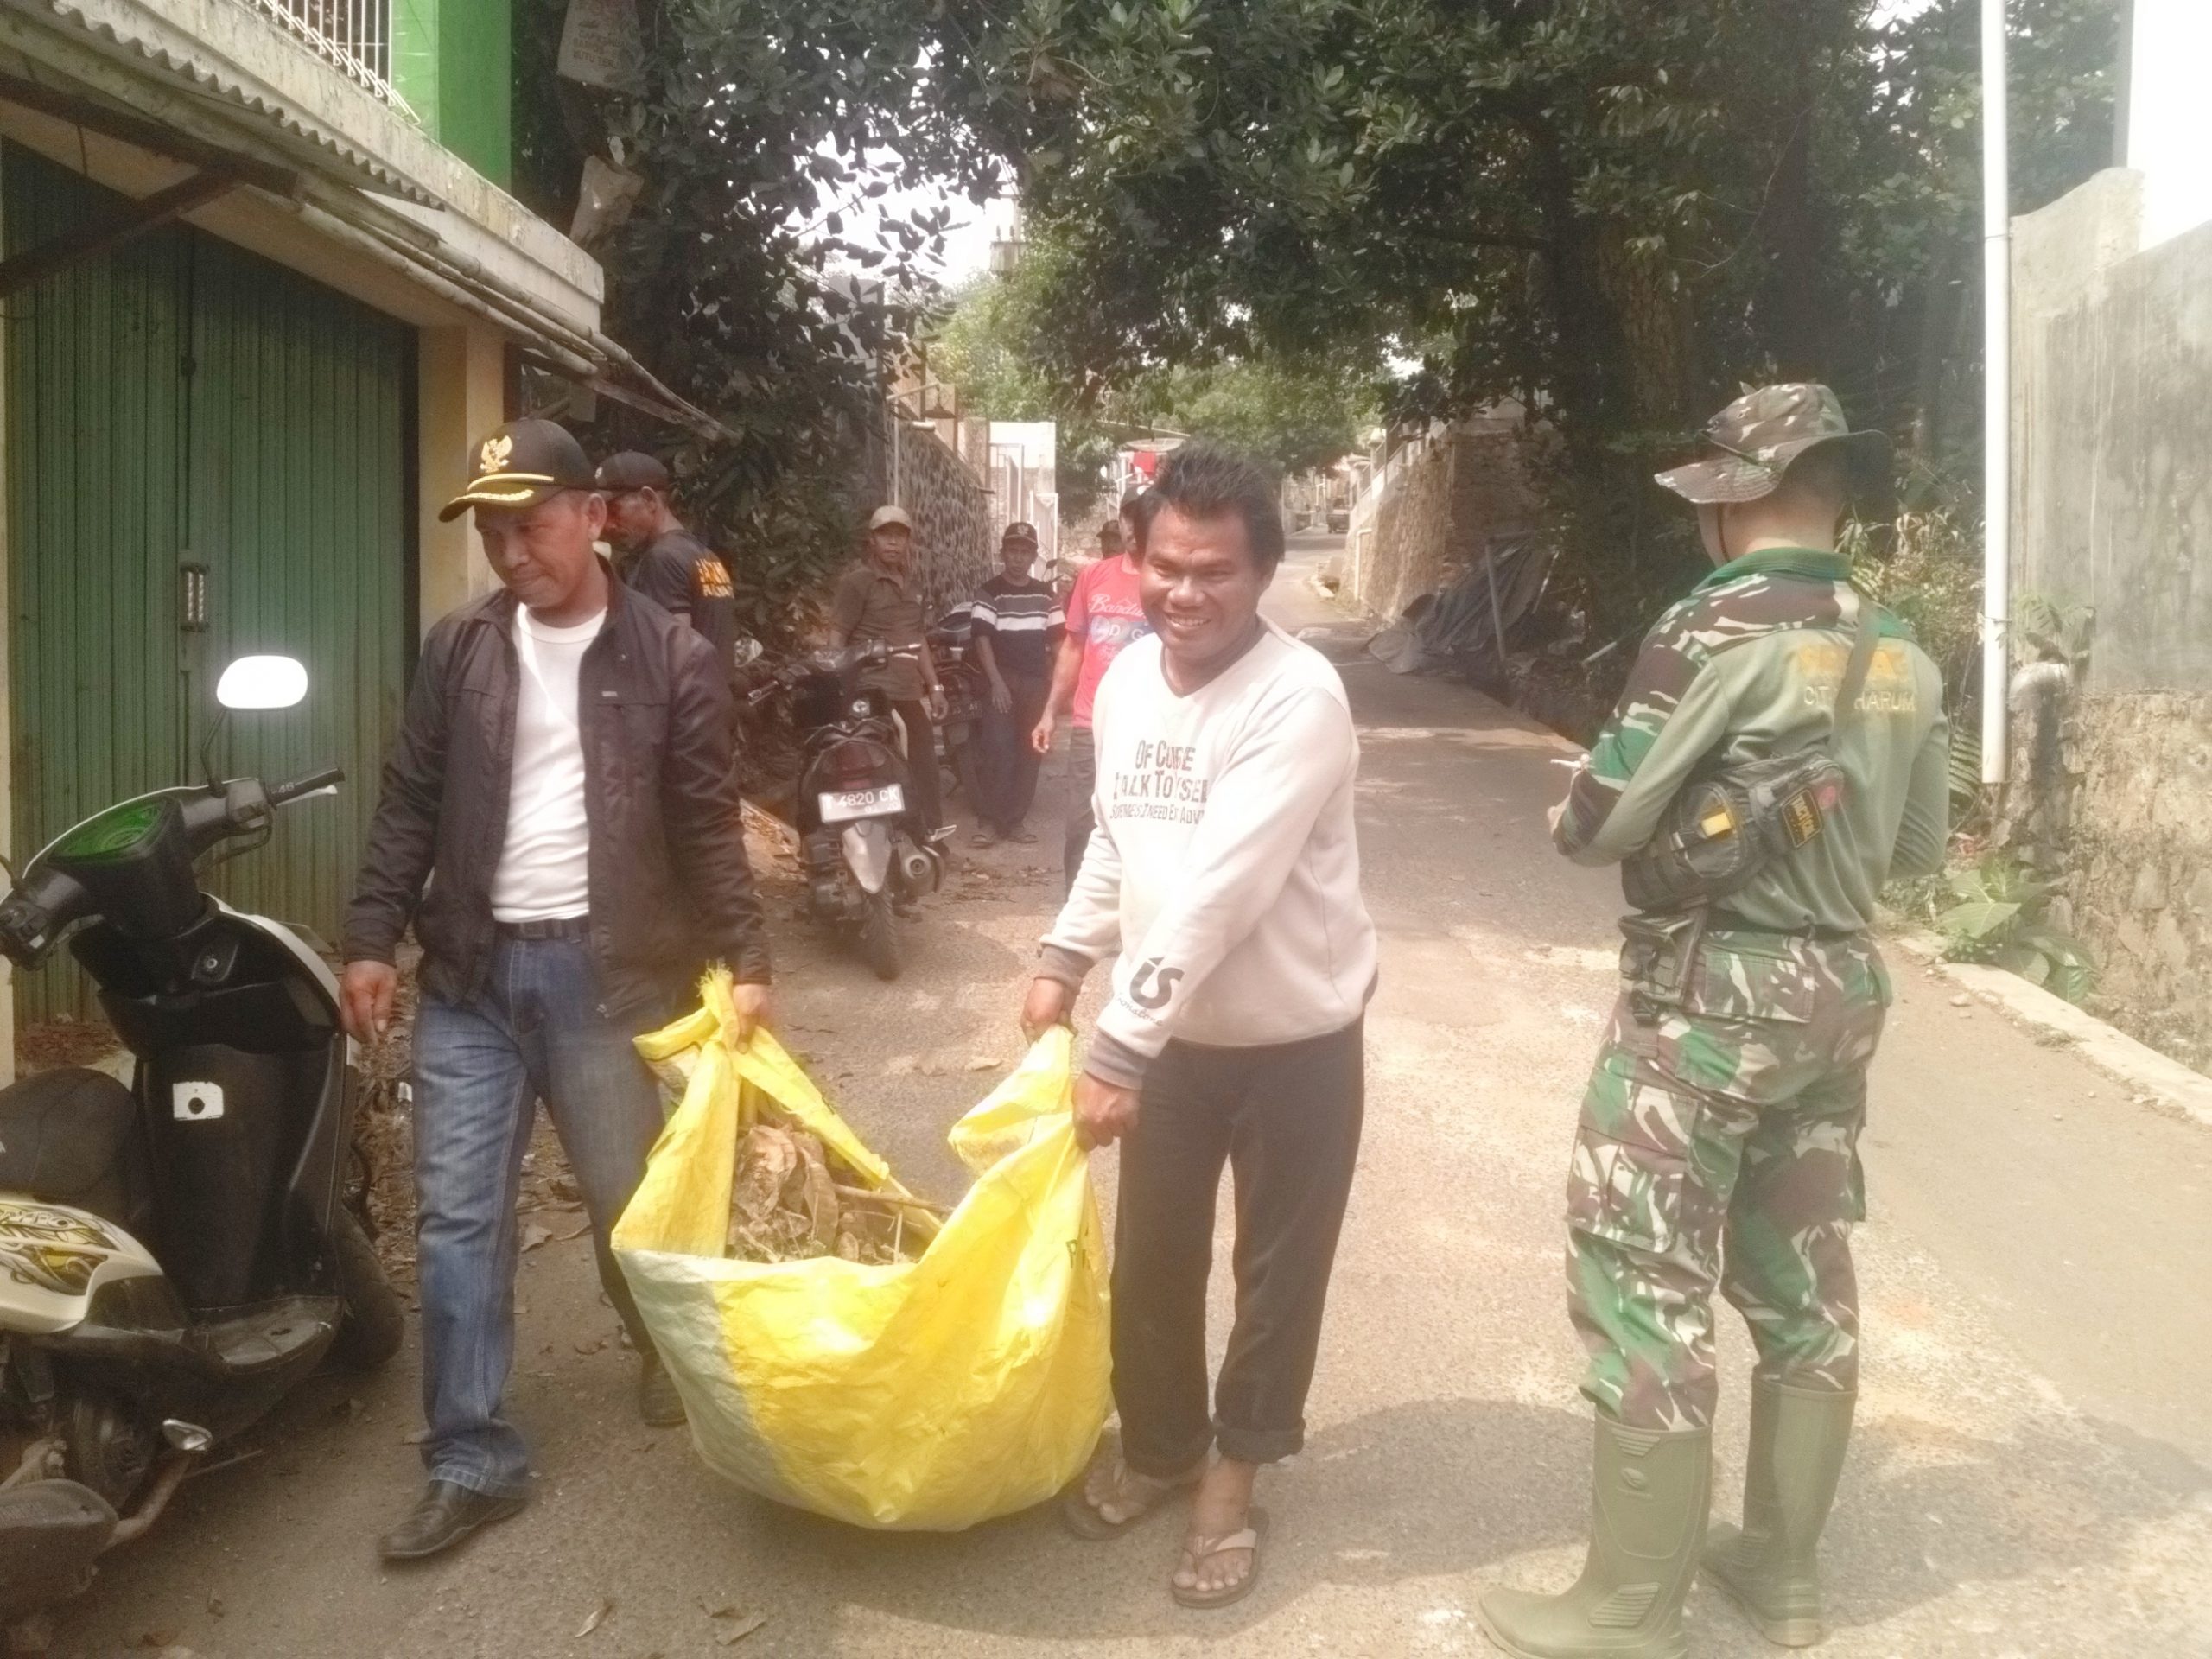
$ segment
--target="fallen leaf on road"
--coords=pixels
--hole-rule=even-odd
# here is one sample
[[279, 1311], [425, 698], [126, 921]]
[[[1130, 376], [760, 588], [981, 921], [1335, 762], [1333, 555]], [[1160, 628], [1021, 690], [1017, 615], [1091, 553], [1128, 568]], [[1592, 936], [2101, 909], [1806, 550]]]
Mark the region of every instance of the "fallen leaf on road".
[[575, 1351], [581, 1355], [593, 1355], [603, 1351], [607, 1344], [606, 1338], [602, 1338], [579, 1339], [574, 1344]]
[[971, 1072], [984, 1072], [999, 1069], [1001, 1063], [995, 1056], [979, 1054], [971, 1058], [968, 1064], [968, 1070]]
[[164, 1630], [144, 1633], [139, 1637], [136, 1645], [144, 1649], [157, 1649], [170, 1648], [175, 1643], [178, 1631]]
[[740, 1616], [735, 1622], [715, 1631], [717, 1644], [725, 1647], [733, 1646], [763, 1628], [767, 1621], [765, 1615]]
[[524, 1227], [522, 1233], [520, 1249], [525, 1253], [539, 1249], [552, 1239], [550, 1230], [534, 1222]]
[[596, 1607], [586, 1618], [575, 1632], [575, 1637], [580, 1638], [590, 1636], [613, 1611], [614, 1604], [611, 1598], [602, 1598]]
[[226, 1608], [223, 1599], [218, 1594], [211, 1590], [207, 1599], [207, 1610], [213, 1617], [220, 1618], [225, 1615]]
[[419, 1446], [428, 1440], [429, 1432], [426, 1427], [415, 1430], [404, 1438], [403, 1444], [410, 1446]]
[[555, 1235], [555, 1242], [566, 1242], [580, 1236], [590, 1230], [590, 1222], [587, 1219], [569, 1230]]

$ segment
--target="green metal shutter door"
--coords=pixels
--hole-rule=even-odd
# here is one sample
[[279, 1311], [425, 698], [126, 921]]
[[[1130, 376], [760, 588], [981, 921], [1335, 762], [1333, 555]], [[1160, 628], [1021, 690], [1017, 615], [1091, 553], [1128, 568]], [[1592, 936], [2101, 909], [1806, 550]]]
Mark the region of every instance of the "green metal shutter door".
[[[146, 238], [107, 258], [82, 262], [9, 299], [7, 457], [13, 818], [10, 851], [24, 859], [66, 827], [115, 799], [173, 779], [183, 733], [177, 681], [175, 569], [182, 520], [183, 383], [182, 238], [172, 233]], [[91, 212], [97, 194], [73, 175], [10, 147], [4, 156], [6, 242], [10, 253], [51, 240]], [[82, 1012], [84, 985], [72, 967], [17, 978], [22, 1019]]]
[[307, 923], [333, 942], [359, 863], [382, 756], [398, 724], [409, 658], [411, 516], [407, 475], [415, 344], [412, 331], [287, 270], [204, 235], [193, 236], [193, 365], [189, 392], [188, 547], [210, 569], [211, 628], [205, 639], [212, 668], [251, 652], [296, 656], [309, 670], [308, 699], [296, 711], [232, 718], [220, 766], [273, 781], [336, 763], [348, 776], [336, 800], [315, 799], [289, 811], [270, 848], [225, 868], [216, 886], [238, 906]]
[[[246, 651], [283, 652], [308, 664], [310, 696], [301, 710], [233, 720], [217, 767], [275, 779], [333, 763], [348, 771], [342, 795], [289, 810], [273, 845], [218, 870], [208, 884], [236, 904], [334, 931], [356, 868], [379, 761], [397, 721], [413, 635], [410, 452], [415, 340], [410, 330], [269, 262], [181, 227], [78, 265], [10, 298], [8, 332], [7, 448], [15, 851], [23, 855], [111, 800], [194, 775], [220, 666]], [[35, 245], [113, 199], [72, 174], [10, 146], [3, 159], [9, 251]], [[21, 1020], [90, 1012], [90, 995], [73, 969], [57, 965], [17, 982]], [[179, 632], [180, 566], [193, 560], [209, 567], [209, 632]]]

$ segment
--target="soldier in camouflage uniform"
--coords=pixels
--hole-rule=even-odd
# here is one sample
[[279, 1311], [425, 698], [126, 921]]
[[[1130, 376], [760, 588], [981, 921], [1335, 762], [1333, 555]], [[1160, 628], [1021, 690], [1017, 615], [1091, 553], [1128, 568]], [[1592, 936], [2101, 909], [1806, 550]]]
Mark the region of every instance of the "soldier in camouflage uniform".
[[[1711, 1299], [1717, 1287], [1746, 1319], [1758, 1351], [1744, 1528], [1718, 1529], [1703, 1564], [1778, 1643], [1804, 1646], [1822, 1634], [1814, 1553], [1843, 1460], [1856, 1386], [1858, 1312], [1848, 1234], [1864, 1211], [1857, 1138], [1891, 988], [1869, 930], [1886, 878], [1938, 869], [1947, 834], [1948, 737], [1938, 671], [1896, 619], [1859, 594], [1834, 541], [1850, 491], [1886, 480], [1889, 445], [1878, 433], [1852, 433], [1825, 386], [1763, 387], [1732, 404], [1707, 428], [1716, 454], [1657, 480], [1695, 505], [1714, 570], [1647, 636], [1619, 705], [1553, 817], [1556, 844], [1579, 863], [1617, 863], [1645, 848], [1693, 773], [1826, 741], [1846, 780], [1816, 836], [1702, 913], [1648, 919], [1688, 941], [1688, 959], [1659, 974], [1630, 918], [1621, 995], [1585, 1097], [1569, 1179], [1569, 1309], [1590, 1356], [1583, 1390], [1597, 1406], [1596, 1526], [1583, 1578], [1562, 1597], [1495, 1592], [1482, 1603], [1484, 1628], [1506, 1651], [1534, 1659], [1600, 1655], [1674, 1659], [1686, 1651], [1680, 1611], [1704, 1541], [1716, 1377]], [[1877, 630], [1852, 717], [1830, 722], [1859, 628]]]

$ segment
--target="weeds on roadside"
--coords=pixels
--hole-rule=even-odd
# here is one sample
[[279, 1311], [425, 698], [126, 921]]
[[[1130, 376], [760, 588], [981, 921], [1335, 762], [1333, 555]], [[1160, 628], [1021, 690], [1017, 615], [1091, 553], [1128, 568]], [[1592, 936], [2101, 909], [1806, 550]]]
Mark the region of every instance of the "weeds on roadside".
[[1951, 960], [1983, 963], [2005, 969], [2080, 1005], [2094, 988], [2096, 970], [2086, 944], [2050, 922], [2046, 912], [2056, 889], [2004, 854], [1988, 853], [1974, 862], [1919, 881], [1892, 884], [1886, 897], [1901, 912], [1931, 926], [1942, 941], [1946, 956]]

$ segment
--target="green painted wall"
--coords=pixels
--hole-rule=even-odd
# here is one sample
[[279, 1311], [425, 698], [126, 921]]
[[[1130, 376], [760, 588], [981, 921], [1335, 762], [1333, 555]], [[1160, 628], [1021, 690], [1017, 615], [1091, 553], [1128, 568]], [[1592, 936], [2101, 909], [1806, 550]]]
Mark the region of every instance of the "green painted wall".
[[[219, 868], [209, 887], [241, 906], [302, 921], [332, 938], [359, 861], [382, 754], [397, 727], [413, 638], [412, 416], [416, 346], [412, 330], [290, 271], [193, 229], [174, 226], [50, 277], [10, 297], [6, 339], [6, 492], [13, 814], [9, 849], [22, 856], [112, 800], [195, 776], [219, 668], [237, 655], [270, 651], [300, 658], [310, 673], [310, 695], [299, 709], [234, 719], [214, 759], [219, 771], [279, 779], [336, 763], [349, 774], [341, 796], [293, 810], [270, 847]], [[76, 175], [10, 144], [4, 156], [6, 251], [21, 251], [67, 229], [113, 198]], [[87, 989], [73, 968], [59, 963], [16, 982], [23, 1020], [90, 1008]], [[180, 566], [190, 561], [208, 568], [208, 629], [181, 628]]]
[[393, 86], [420, 119], [430, 137], [438, 137], [440, 46], [437, 29], [440, 0], [391, 0], [391, 75]]
[[439, 141], [496, 183], [508, 185], [512, 173], [512, 21], [510, 0], [444, 0], [440, 15], [442, 112]]
[[429, 134], [486, 177], [505, 187], [512, 181], [512, 0], [393, 0], [393, 84], [423, 121]]

